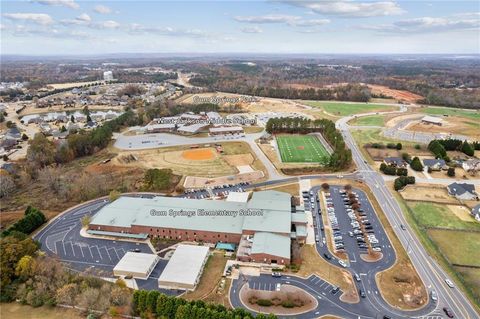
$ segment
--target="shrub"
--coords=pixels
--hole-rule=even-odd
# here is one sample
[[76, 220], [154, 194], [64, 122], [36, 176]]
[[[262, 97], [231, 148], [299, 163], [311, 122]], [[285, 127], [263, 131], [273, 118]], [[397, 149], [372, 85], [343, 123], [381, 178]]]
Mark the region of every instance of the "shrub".
[[388, 143], [387, 146], [388, 149], [396, 149], [396, 144], [394, 143]]
[[410, 164], [411, 168], [416, 171], [423, 171], [423, 166], [418, 157], [414, 157], [411, 163]]
[[294, 302], [290, 300], [286, 300], [281, 303], [282, 307], [287, 308], [294, 308], [296, 306]]
[[451, 167], [449, 169], [448, 167], [447, 174], [448, 176], [453, 177], [455, 176], [455, 168]]
[[401, 143], [397, 143], [396, 145], [396, 149], [399, 150], [401, 150], [403, 147]]
[[263, 306], [267, 307], [272, 305], [273, 304], [271, 300], [267, 299], [260, 299], [256, 302], [259, 306]]

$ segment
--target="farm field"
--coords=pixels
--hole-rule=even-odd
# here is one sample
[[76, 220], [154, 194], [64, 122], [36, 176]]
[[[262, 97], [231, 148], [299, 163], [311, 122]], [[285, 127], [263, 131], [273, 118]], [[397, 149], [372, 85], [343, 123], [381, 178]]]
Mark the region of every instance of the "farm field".
[[361, 103], [342, 103], [330, 102], [308, 101], [302, 102], [310, 107], [320, 108], [324, 111], [333, 115], [338, 116], [344, 116], [362, 113], [372, 112], [376, 112], [391, 111], [397, 110], [397, 107], [388, 105], [375, 104]]
[[480, 260], [478, 257], [478, 251], [480, 251], [480, 232], [470, 232], [449, 230], [437, 229], [428, 230], [428, 234], [447, 258], [450, 263], [463, 265], [480, 267]]
[[282, 135], [276, 137], [277, 142], [282, 162], [305, 163], [313, 162], [324, 163], [328, 160], [329, 154], [317, 137], [306, 135]]
[[436, 204], [424, 202], [420, 203], [411, 202], [407, 204], [412, 210], [415, 218], [422, 227], [438, 227], [462, 230], [476, 230], [480, 231], [480, 224], [476, 222], [472, 219], [472, 222], [468, 222], [458, 218], [456, 214], [444, 205], [440, 205]]

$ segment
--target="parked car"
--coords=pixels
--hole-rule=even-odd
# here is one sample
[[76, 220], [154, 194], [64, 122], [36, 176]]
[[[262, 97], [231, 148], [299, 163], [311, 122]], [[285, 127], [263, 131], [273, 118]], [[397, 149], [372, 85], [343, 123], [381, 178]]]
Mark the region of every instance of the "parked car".
[[281, 287], [281, 285], [282, 284], [278, 283], [276, 285], [276, 291], [280, 291]]
[[324, 256], [327, 260], [331, 260], [332, 258], [329, 254], [325, 253], [324, 252]]
[[360, 276], [358, 274], [354, 274], [354, 277], [357, 282], [360, 282], [361, 280]]
[[332, 294], [336, 294], [339, 290], [339, 287], [336, 286], [335, 285], [331, 291]]
[[436, 302], [438, 299], [436, 291], [432, 290], [430, 294], [430, 296], [432, 300], [432, 301]]
[[272, 272], [272, 277], [277, 277], [277, 278], [282, 276], [282, 274], [278, 272]]

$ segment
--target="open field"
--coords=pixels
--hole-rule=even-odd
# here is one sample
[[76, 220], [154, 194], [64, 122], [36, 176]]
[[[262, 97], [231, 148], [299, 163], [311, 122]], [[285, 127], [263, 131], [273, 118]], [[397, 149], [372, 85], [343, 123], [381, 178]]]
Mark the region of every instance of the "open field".
[[[416, 219], [413, 211], [410, 207], [408, 202], [404, 201], [402, 197], [397, 193], [393, 193], [399, 203], [409, 224], [413, 229], [430, 256], [439, 263], [442, 267], [455, 281], [461, 290], [465, 291], [467, 296], [474, 304], [477, 310], [480, 310], [480, 285], [478, 285], [480, 277], [476, 277], [476, 275], [480, 274], [480, 269], [464, 268], [456, 267], [451, 265], [444, 255], [445, 252], [441, 252], [437, 244], [433, 241], [425, 227], [418, 223]], [[455, 247], [462, 244], [455, 238], [452, 238], [452, 243], [456, 244]]]
[[85, 316], [74, 310], [57, 307], [51, 307], [45, 306], [34, 308], [28, 305], [23, 305], [19, 303], [14, 302], [12, 303], [2, 303], [0, 307], [0, 318], [17, 319], [80, 319], [85, 318]]
[[277, 144], [281, 155], [282, 162], [307, 163], [317, 162], [320, 163], [324, 163], [329, 159], [329, 154], [317, 137], [308, 135], [281, 135], [276, 137]]
[[480, 231], [480, 223], [475, 222], [472, 218], [472, 222], [467, 222], [457, 217], [457, 215], [444, 205], [423, 202], [409, 202], [408, 204], [414, 215], [414, 217], [421, 226], [426, 227], [438, 227], [462, 230], [473, 230]]
[[428, 234], [451, 264], [455, 264], [480, 267], [480, 259], [478, 256], [480, 249], [480, 232], [475, 232], [457, 231], [437, 229], [428, 229]]
[[451, 108], [441, 107], [423, 107], [419, 109], [423, 113], [425, 113], [431, 115], [445, 115], [449, 116], [444, 119], [448, 121], [448, 117], [453, 116], [455, 116], [467, 118], [477, 121], [477, 123], [480, 122], [480, 112], [473, 110], [469, 111], [469, 110]]
[[383, 105], [363, 103], [349, 103], [335, 102], [313, 101], [306, 101], [302, 103], [312, 107], [319, 108], [328, 113], [335, 116], [344, 116], [362, 113], [373, 112], [393, 111], [398, 109], [397, 107], [388, 105]]
[[418, 185], [408, 185], [399, 193], [405, 200], [418, 201], [430, 201], [438, 203], [447, 204], [452, 204], [454, 205], [459, 203], [457, 199], [449, 195], [446, 187], [433, 187], [429, 185], [422, 186]]
[[[413, 121], [405, 127], [405, 130], [412, 131], [432, 133], [459, 134], [469, 136], [476, 139], [480, 136], [480, 119], [472, 118], [477, 114], [467, 114], [471, 116], [466, 116], [453, 114], [447, 117], [442, 117], [444, 121], [441, 126], [427, 123], [423, 123], [419, 120]], [[479, 117], [480, 118], [480, 113], [478, 113]]]
[[349, 122], [350, 125], [357, 126], [383, 126], [385, 123], [385, 117], [381, 115], [368, 115], [370, 116], [365, 116], [356, 118]]

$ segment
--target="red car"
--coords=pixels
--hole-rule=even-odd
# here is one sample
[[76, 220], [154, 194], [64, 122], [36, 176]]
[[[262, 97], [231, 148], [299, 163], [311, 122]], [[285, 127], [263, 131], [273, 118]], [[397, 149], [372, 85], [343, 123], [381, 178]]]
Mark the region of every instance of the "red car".
[[445, 307], [444, 306], [443, 310], [448, 317], [450, 318], [454, 318], [454, 315], [452, 311]]

